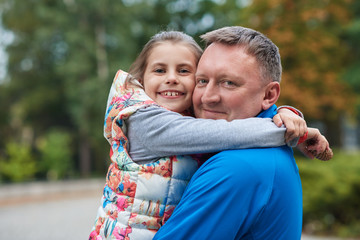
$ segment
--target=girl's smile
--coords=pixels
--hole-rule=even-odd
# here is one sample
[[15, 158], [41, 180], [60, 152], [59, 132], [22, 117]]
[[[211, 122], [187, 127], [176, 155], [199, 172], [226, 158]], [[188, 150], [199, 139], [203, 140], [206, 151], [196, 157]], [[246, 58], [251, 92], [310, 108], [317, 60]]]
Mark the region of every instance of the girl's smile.
[[184, 96], [184, 93], [176, 91], [168, 90], [164, 91], [157, 93], [159, 94], [163, 97], [169, 98], [173, 98], [174, 96], [174, 98], [181, 97], [183, 94]]
[[190, 108], [192, 104], [192, 93], [195, 86], [196, 58], [190, 48], [184, 44], [175, 44], [166, 41], [153, 48], [149, 56], [142, 81], [146, 94], [154, 100], [158, 104], [170, 110], [181, 113]]

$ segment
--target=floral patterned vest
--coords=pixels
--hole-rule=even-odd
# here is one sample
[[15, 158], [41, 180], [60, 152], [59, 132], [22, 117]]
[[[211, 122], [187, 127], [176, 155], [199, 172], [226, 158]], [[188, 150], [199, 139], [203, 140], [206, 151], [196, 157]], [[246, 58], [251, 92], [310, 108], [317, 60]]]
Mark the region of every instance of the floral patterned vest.
[[126, 129], [124, 120], [139, 109], [147, 107], [156, 103], [146, 95], [142, 88], [133, 86], [125, 88], [125, 80], [128, 74], [120, 70], [116, 74], [110, 91], [105, 118], [104, 135], [111, 146], [110, 152], [111, 164], [108, 171], [102, 199], [102, 204], [99, 208], [95, 225], [89, 239], [137, 239], [141, 240], [152, 239], [156, 232], [168, 219], [179, 202], [188, 182], [197, 169], [198, 163], [189, 156], [174, 156], [161, 158], [154, 162], [147, 164], [138, 164], [133, 162], [127, 151], [128, 140], [124, 133]]

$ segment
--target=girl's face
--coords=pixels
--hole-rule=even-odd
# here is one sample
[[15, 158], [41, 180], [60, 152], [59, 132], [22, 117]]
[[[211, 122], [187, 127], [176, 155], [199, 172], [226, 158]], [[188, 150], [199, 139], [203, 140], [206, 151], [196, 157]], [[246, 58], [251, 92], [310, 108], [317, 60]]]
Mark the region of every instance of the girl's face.
[[167, 42], [163, 42], [152, 49], [152, 50], [147, 60], [147, 65], [142, 82], [143, 83], [146, 94], [154, 100], [158, 104], [172, 111], [181, 113], [190, 108], [192, 104], [192, 95], [195, 84], [196, 60], [195, 56], [188, 46], [182, 44]]

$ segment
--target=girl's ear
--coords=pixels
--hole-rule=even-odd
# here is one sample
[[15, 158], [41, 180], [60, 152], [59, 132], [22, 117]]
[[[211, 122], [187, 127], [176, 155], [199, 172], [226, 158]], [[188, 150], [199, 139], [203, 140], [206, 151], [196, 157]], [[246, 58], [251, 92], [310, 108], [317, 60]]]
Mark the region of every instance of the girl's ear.
[[265, 91], [264, 100], [263, 98], [262, 106], [263, 110], [266, 110], [276, 103], [280, 95], [280, 84], [277, 82], [271, 82], [266, 86]]

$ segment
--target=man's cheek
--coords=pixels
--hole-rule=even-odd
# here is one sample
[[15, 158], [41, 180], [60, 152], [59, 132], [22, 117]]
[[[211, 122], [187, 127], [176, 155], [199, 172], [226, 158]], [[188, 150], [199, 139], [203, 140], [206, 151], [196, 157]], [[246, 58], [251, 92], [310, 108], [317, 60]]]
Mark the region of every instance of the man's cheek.
[[201, 100], [200, 91], [199, 89], [195, 87], [192, 98], [192, 101], [194, 106], [200, 103], [199, 101]]

